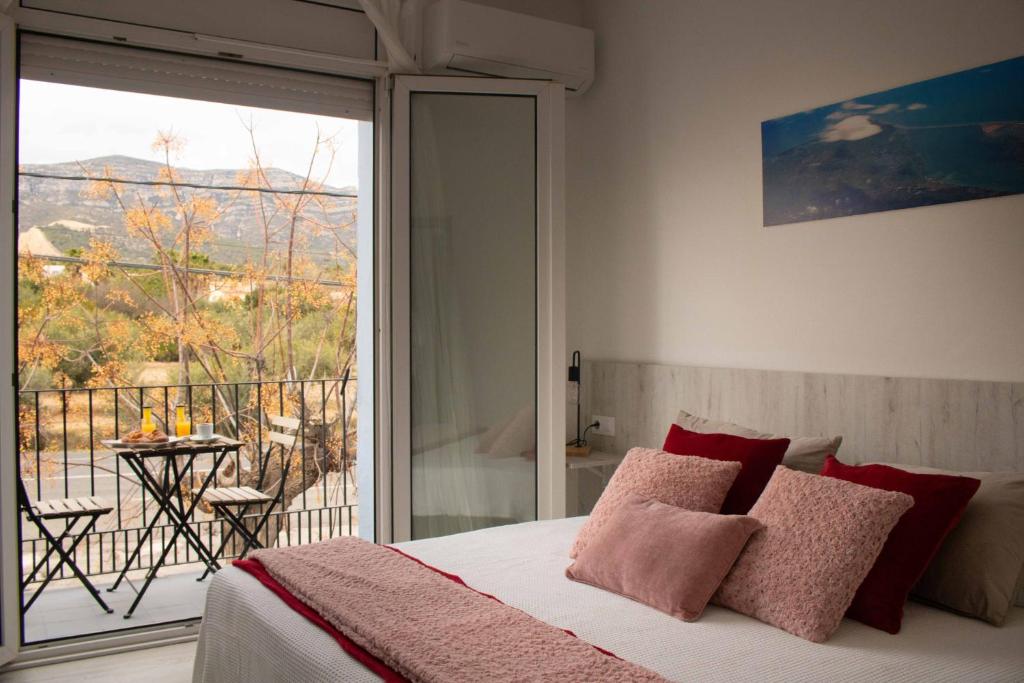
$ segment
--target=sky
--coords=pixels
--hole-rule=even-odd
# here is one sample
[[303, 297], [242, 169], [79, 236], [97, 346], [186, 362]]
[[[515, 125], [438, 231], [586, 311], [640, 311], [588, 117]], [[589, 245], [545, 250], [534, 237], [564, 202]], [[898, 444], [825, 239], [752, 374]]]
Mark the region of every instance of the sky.
[[910, 128], [941, 128], [973, 123], [1024, 121], [1024, 56], [930, 79], [763, 122], [762, 137], [764, 156], [772, 156], [795, 146], [815, 141], [828, 142], [864, 139], [883, 131], [879, 123]]
[[322, 134], [333, 136], [336, 152], [333, 164], [328, 165], [323, 155], [313, 177], [335, 187], [358, 186], [358, 122], [345, 119], [103, 89], [67, 85], [21, 79], [20, 85], [19, 164], [67, 162], [117, 154], [158, 161], [163, 159], [150, 148], [159, 131], [171, 130], [183, 138], [186, 144], [175, 165], [198, 170], [247, 168], [251, 157], [251, 143], [243, 122], [253, 121], [257, 143], [264, 166], [281, 168], [305, 177], [319, 127]]

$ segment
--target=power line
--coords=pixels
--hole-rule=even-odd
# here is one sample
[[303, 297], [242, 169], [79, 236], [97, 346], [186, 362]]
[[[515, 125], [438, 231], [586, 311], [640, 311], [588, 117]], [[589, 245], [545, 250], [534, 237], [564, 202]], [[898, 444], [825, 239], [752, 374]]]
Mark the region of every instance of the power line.
[[[278, 282], [310, 282], [330, 287], [344, 287], [349, 285], [340, 281], [269, 274], [264, 277], [268, 280]], [[191, 274], [212, 275], [239, 278], [243, 278], [245, 274], [237, 271], [189, 267], [180, 269]], [[118, 261], [106, 261], [106, 265], [115, 267], [157, 271], [163, 270], [163, 266], [155, 264]], [[33, 258], [60, 263], [83, 264], [91, 263], [91, 261], [78, 257], [47, 255], [32, 255]]]
[[322, 191], [277, 189], [232, 185], [207, 185], [196, 183], [169, 181], [155, 181], [133, 180], [105, 177], [75, 176], [71, 175], [47, 174], [35, 172], [19, 171], [19, 176], [59, 180], [105, 182], [117, 184], [152, 186], [177, 187], [196, 189], [255, 192], [273, 194], [324, 196], [355, 199], [359, 197], [355, 193]]

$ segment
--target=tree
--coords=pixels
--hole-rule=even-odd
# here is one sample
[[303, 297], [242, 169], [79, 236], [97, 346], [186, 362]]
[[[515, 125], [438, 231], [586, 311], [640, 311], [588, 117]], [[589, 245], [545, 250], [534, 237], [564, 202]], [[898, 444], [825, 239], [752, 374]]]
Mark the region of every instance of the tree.
[[[113, 177], [109, 168], [98, 174], [82, 169], [92, 179], [82, 194], [85, 200], [107, 202], [119, 208], [127, 237], [145, 245], [152, 258], [149, 270], [122, 265], [113, 241], [93, 238], [77, 262], [58, 272], [47, 270], [43, 258], [19, 256], [19, 376], [22, 389], [41, 386], [102, 388], [135, 385], [140, 366], [172, 357], [176, 368], [176, 403], [192, 402], [194, 420], [209, 420], [216, 413], [220, 425], [251, 444], [259, 442], [271, 411], [306, 416], [304, 449], [297, 450], [285, 494], [289, 500], [300, 493], [303, 485], [350, 466], [339, 448], [341, 438], [354, 444], [354, 412], [344, 412], [341, 382], [324, 383], [331, 391], [318, 399], [332, 405], [314, 408], [300, 380], [343, 377], [354, 361], [356, 255], [351, 244], [355, 204], [333, 195], [313, 173], [319, 159], [333, 165], [334, 142], [316, 132], [306, 174], [296, 186], [280, 187], [261, 159], [255, 128], [246, 126], [253, 158], [230, 193], [188, 186], [176, 165], [185, 142], [173, 133], [158, 133], [153, 146], [163, 159], [156, 179], [158, 191]], [[241, 263], [215, 264], [207, 251], [218, 239], [218, 223], [230, 208], [241, 203], [257, 217], [260, 239]], [[285, 381], [277, 397], [254, 389], [232, 390], [237, 381]], [[252, 486], [257, 477], [256, 469], [233, 462], [222, 475]], [[138, 415], [144, 398], [129, 391], [116, 397], [123, 414]], [[22, 440], [25, 449], [37, 435], [25, 432], [32, 414], [23, 405]], [[326, 240], [335, 247], [314, 255], [308, 247], [313, 238], [321, 244]], [[195, 396], [189, 385], [210, 384], [210, 399]], [[352, 207], [347, 221], [338, 222], [339, 202]], [[81, 406], [63, 406], [82, 421]]]

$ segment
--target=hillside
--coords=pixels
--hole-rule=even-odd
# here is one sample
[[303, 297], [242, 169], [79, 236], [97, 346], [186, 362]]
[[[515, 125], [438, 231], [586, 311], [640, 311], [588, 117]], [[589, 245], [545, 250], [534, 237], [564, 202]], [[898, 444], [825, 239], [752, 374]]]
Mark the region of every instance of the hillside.
[[63, 251], [54, 245], [45, 232], [43, 228], [33, 227], [28, 230], [20, 233], [18, 239], [18, 253], [29, 253], [36, 256], [59, 256], [63, 254]]
[[[123, 258], [150, 260], [151, 249], [138, 240], [130, 238], [123, 226], [122, 211], [113, 200], [105, 201], [83, 197], [88, 181], [32, 177], [23, 175], [19, 179], [19, 236], [36, 229], [43, 234], [27, 237], [41, 245], [48, 242], [63, 252], [86, 245], [92, 235], [104, 236], [117, 246]], [[225, 210], [214, 225], [215, 239], [203, 249], [214, 261], [238, 265], [262, 246], [264, 226], [258, 193], [227, 190], [184, 189], [183, 192], [211, 198]], [[308, 222], [299, 227], [306, 241], [305, 250], [316, 262], [327, 262], [341, 249], [337, 236], [353, 252], [356, 246], [355, 214], [356, 200], [351, 198], [325, 197], [323, 208], [317, 208], [316, 220], [336, 227], [337, 233], [315, 234]], [[102, 175], [136, 181], [155, 181], [162, 167], [160, 163], [124, 156], [109, 156], [77, 162], [20, 166], [22, 172], [63, 176]], [[176, 168], [179, 180], [200, 185], [237, 186], [242, 169], [199, 170]], [[137, 185], [121, 185], [126, 196], [136, 202], [140, 199], [147, 205], [168, 208], [173, 204], [164, 194], [167, 188]], [[287, 171], [271, 168], [266, 170], [267, 179], [275, 189], [295, 190], [301, 187], [302, 178]], [[355, 189], [326, 187], [327, 192], [355, 194]], [[283, 227], [286, 218], [282, 214], [272, 221], [275, 230]], [[263, 195], [264, 207], [271, 207], [270, 195]], [[279, 237], [271, 241], [278, 245], [283, 244]]]

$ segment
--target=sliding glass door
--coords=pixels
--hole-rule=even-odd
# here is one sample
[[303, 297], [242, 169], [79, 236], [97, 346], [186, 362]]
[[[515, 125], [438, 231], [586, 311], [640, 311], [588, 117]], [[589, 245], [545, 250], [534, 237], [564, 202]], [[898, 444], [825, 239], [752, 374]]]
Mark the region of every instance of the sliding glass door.
[[549, 484], [552, 457], [550, 421], [551, 286], [540, 272], [551, 264], [551, 100], [557, 87], [540, 83], [440, 78], [400, 78], [395, 98], [394, 194], [395, 373], [395, 516], [393, 520], [395, 539], [432, 537], [549, 516], [550, 499], [540, 511], [539, 491]]

